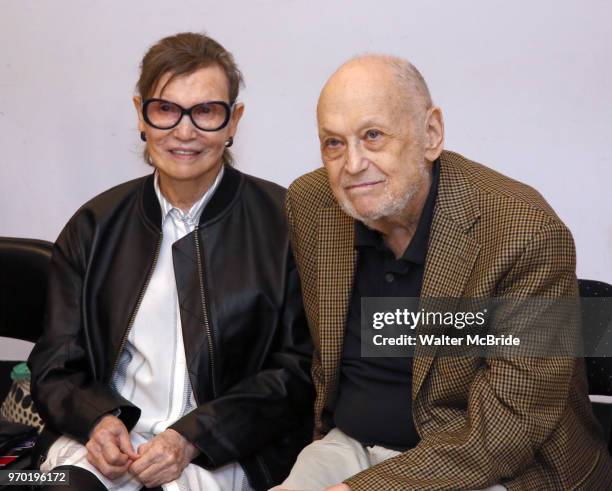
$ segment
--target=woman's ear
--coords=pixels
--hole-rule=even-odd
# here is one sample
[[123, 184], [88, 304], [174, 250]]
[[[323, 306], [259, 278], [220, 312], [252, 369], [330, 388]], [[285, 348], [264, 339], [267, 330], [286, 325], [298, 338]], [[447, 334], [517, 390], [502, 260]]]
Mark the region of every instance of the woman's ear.
[[136, 95], [137, 96], [133, 96], [132, 100], [137, 113], [138, 119], [138, 128], [140, 132], [144, 132], [146, 127], [145, 124], [142, 112], [142, 101], [141, 97]]
[[244, 107], [245, 109], [244, 103], [240, 102], [235, 104], [231, 117], [229, 128], [229, 132], [230, 136], [234, 136], [236, 132], [238, 124], [244, 112]]

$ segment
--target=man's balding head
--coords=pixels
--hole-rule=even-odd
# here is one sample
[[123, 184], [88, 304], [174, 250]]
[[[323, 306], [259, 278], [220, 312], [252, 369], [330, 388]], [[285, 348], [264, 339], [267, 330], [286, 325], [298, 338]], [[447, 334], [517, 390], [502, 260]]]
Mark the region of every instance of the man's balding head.
[[353, 58], [339, 67], [326, 83], [321, 93], [319, 104], [325, 95], [336, 90], [359, 90], [358, 85], [363, 82], [380, 83], [380, 89], [386, 92], [387, 97], [394, 98], [401, 104], [401, 109], [415, 119], [422, 119], [426, 113], [433, 105], [432, 99], [427, 85], [423, 77], [417, 68], [407, 60], [394, 56], [382, 54], [364, 54]]

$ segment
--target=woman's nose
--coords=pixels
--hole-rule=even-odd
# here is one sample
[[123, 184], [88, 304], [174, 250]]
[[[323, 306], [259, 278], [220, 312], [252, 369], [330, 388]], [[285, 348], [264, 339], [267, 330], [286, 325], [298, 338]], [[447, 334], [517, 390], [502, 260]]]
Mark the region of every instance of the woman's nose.
[[197, 130], [190, 118], [185, 114], [181, 119], [176, 127], [173, 128], [174, 136], [181, 140], [190, 140], [195, 138], [197, 134]]

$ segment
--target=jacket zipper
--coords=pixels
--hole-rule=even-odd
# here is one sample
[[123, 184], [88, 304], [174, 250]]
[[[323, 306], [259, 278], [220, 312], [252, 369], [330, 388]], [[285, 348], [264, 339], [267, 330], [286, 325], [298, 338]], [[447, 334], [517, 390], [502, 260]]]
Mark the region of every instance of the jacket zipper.
[[260, 454], [255, 454], [255, 458], [261, 470], [262, 471], [267, 482], [267, 487], [272, 485], [272, 479], [267, 467]]
[[[214, 350], [212, 334], [210, 327], [206, 298], [206, 292], [204, 278], [204, 270], [201, 257], [201, 249], [199, 238], [199, 226], [197, 226], [194, 234], [196, 250], [197, 261], [202, 310], [205, 330], [208, 340], [208, 346], [210, 366], [212, 391], [213, 393], [213, 398], [217, 398], [217, 393], [214, 372]], [[266, 465], [261, 456], [256, 453], [255, 459], [263, 474], [264, 479], [271, 485], [272, 480]]]
[[206, 299], [206, 293], [204, 279], [204, 271], [201, 256], [201, 250], [199, 238], [199, 226], [196, 226], [194, 235], [196, 250], [196, 254], [198, 269], [198, 275], [200, 291], [203, 319], [205, 331], [208, 341], [210, 375], [213, 397], [216, 398], [217, 394], [215, 376], [215, 369], [214, 350], [212, 332], [211, 332]]
[[114, 362], [112, 371], [110, 373], [110, 380], [115, 372], [122, 352], [125, 348], [129, 333], [134, 323], [136, 315], [138, 311], [156, 266], [160, 251], [163, 233], [160, 233], [156, 246], [155, 252], [152, 264], [147, 276], [145, 283], [138, 296], [135, 308], [130, 318], [126, 331], [125, 331], [117, 354]]

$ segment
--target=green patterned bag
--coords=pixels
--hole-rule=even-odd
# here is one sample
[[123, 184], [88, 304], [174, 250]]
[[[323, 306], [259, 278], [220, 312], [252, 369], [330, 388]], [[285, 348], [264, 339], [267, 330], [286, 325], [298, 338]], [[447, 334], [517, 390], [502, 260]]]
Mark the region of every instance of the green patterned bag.
[[11, 378], [13, 382], [10, 390], [0, 408], [0, 417], [5, 420], [29, 425], [35, 427], [40, 433], [44, 425], [34, 406], [30, 393], [30, 372], [25, 361], [15, 366], [11, 373]]

